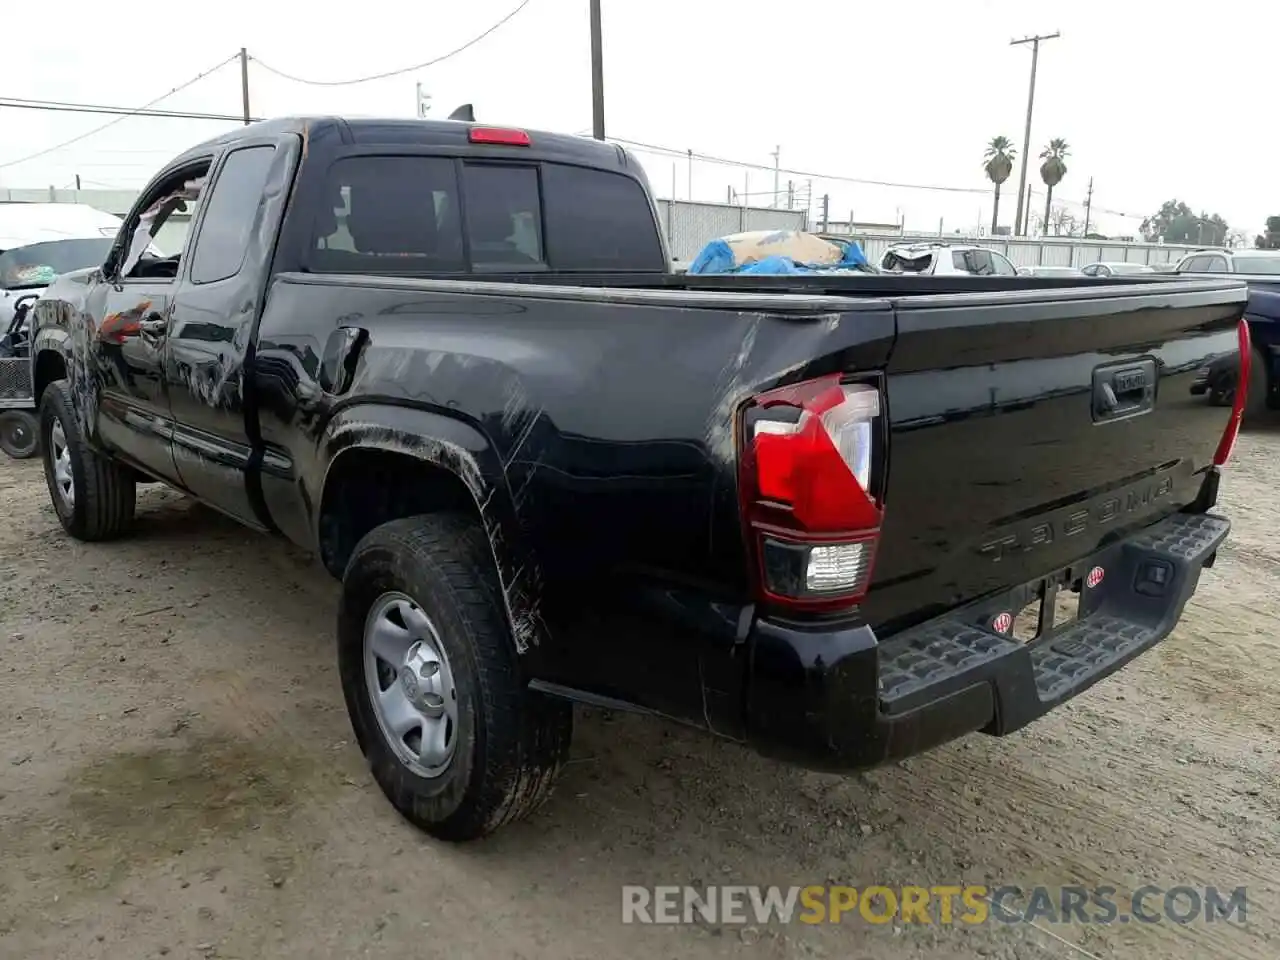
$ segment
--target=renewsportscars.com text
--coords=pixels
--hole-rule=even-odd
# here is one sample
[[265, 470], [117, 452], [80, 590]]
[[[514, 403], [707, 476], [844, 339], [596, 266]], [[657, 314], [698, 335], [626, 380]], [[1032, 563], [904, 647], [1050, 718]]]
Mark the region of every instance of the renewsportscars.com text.
[[1128, 895], [1111, 886], [1034, 887], [969, 885], [899, 886], [872, 885], [860, 888], [834, 885], [780, 886], [725, 885], [700, 888], [689, 886], [622, 887], [622, 922], [656, 924], [742, 924], [793, 923], [821, 924], [860, 921], [875, 924], [936, 924], [1033, 923], [1072, 924], [1246, 922], [1248, 893], [1243, 886], [1224, 890], [1212, 887], [1142, 885]]

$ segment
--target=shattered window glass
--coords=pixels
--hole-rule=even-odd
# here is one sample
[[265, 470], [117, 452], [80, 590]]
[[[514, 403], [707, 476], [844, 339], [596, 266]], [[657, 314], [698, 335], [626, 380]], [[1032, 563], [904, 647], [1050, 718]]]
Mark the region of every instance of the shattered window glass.
[[[186, 238], [206, 177], [202, 176], [183, 180], [180, 184], [165, 192], [143, 212], [132, 236], [129, 250], [121, 266], [121, 276], [155, 276], [172, 277], [177, 275], [177, 266], [186, 245]], [[155, 246], [156, 237], [175, 214], [183, 214], [185, 221], [180, 243], [175, 253], [167, 257]], [[172, 265], [172, 270], [165, 268], [154, 274], [148, 267], [157, 260]], [[170, 246], [175, 238], [171, 232], [167, 232]]]

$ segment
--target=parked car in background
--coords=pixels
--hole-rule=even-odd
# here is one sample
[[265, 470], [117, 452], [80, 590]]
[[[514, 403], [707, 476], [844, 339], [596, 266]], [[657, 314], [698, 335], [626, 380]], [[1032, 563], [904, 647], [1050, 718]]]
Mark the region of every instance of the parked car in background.
[[0, 202], [0, 332], [7, 331], [19, 303], [38, 295], [57, 276], [63, 273], [103, 264], [122, 223], [120, 218], [84, 204], [58, 203], [20, 203]]
[[1017, 274], [1024, 276], [1028, 276], [1052, 278], [1059, 278], [1078, 277], [1082, 275], [1080, 270], [1071, 266], [1039, 265], [1023, 266], [1017, 268]]
[[[1260, 418], [1266, 411], [1276, 409], [1280, 398], [1280, 250], [1244, 250], [1215, 249], [1197, 251], [1182, 258], [1176, 267], [1179, 274], [1227, 274], [1245, 282], [1249, 288], [1245, 317], [1250, 331], [1251, 347], [1251, 367], [1249, 385], [1242, 409], [1246, 420]], [[1200, 369], [1191, 387], [1192, 395], [1206, 395], [1210, 403], [1225, 405], [1234, 403], [1238, 368], [1221, 358]]]
[[1085, 266], [1081, 269], [1081, 273], [1086, 276], [1107, 278], [1112, 277], [1155, 272], [1151, 266], [1144, 264], [1125, 262], [1107, 262], [1099, 261]]
[[972, 245], [953, 245], [939, 242], [896, 245], [886, 251], [880, 259], [879, 267], [882, 272], [897, 274], [931, 275], [1016, 276], [1018, 271], [1004, 255], [980, 246]]
[[1197, 251], [1184, 257], [1177, 263], [1176, 273], [1231, 273], [1255, 275], [1280, 275], [1280, 250], [1259, 250], [1251, 249], [1241, 250], [1218, 249]]

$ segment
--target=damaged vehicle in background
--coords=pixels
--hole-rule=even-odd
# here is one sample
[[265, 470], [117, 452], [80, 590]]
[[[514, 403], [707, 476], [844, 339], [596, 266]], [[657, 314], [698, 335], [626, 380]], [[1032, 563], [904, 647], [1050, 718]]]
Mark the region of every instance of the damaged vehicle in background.
[[19, 460], [33, 456], [38, 448], [31, 379], [29, 374], [27, 312], [50, 282], [61, 274], [102, 263], [121, 225], [121, 219], [83, 204], [0, 202], [0, 450]]
[[57, 275], [97, 265], [103, 260], [122, 224], [120, 218], [84, 204], [0, 202], [0, 330], [7, 329], [18, 307], [40, 293]]
[[883, 273], [925, 276], [985, 276], [1013, 277], [1018, 273], [1010, 260], [1001, 254], [984, 247], [973, 245], [956, 245], [940, 242], [923, 242], [911, 244], [896, 245], [887, 250], [880, 259], [879, 268]]
[[[1184, 401], [1196, 368], [1217, 358], [1249, 356], [1244, 285], [1226, 280], [1061, 280], [997, 276], [673, 275], [642, 165], [613, 143], [464, 122], [307, 118], [258, 122], [188, 150], [151, 180], [101, 266], [61, 276], [32, 310], [34, 383], [50, 502], [69, 536], [100, 542], [129, 532], [139, 479], [159, 479], [251, 527], [306, 546], [341, 583], [336, 655], [348, 715], [375, 782], [403, 816], [440, 839], [472, 840], [538, 807], [567, 757], [575, 702], [646, 711], [812, 768], [846, 772], [909, 756], [975, 731], [1009, 735], [1088, 688], [1168, 636], [1231, 526], [1212, 512], [1241, 411]], [[199, 209], [180, 255], [158, 259], [144, 250], [164, 212], [200, 191]]]

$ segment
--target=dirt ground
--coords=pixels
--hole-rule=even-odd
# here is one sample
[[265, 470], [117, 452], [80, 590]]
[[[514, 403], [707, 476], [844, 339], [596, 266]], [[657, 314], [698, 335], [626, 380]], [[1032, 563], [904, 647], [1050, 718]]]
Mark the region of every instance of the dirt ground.
[[[570, 765], [554, 798], [536, 817], [481, 843], [456, 848], [431, 842], [399, 819], [374, 786], [350, 737], [334, 664], [336, 585], [308, 557], [158, 488], [144, 489], [135, 539], [92, 547], [65, 538], [52, 512], [38, 462], [0, 464], [0, 958], [434, 958], [702, 958], [1122, 957], [1126, 960], [1280, 956], [1280, 803], [1276, 725], [1280, 720], [1280, 495], [1280, 431], [1244, 436], [1223, 495], [1236, 529], [1173, 637], [1118, 675], [1021, 733], [1003, 740], [974, 736], [899, 766], [845, 779], [788, 769], [737, 748], [643, 718], [581, 712]], [[623, 926], [622, 884], [825, 884], [989, 884], [1248, 885], [1248, 923], [950, 927], [874, 926], [855, 918], [836, 926]]]

